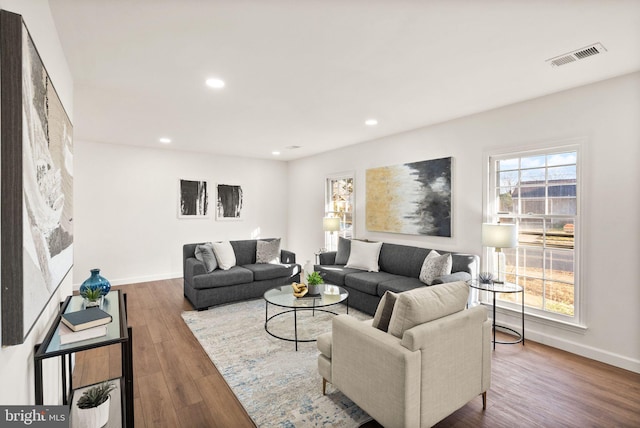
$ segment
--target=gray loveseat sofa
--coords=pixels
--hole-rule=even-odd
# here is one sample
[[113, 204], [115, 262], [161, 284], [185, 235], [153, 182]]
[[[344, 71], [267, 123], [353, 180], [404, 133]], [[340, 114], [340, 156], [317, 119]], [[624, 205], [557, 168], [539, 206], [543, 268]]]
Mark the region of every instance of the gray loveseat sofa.
[[204, 263], [195, 258], [196, 246], [202, 243], [184, 244], [183, 249], [183, 263], [184, 293], [195, 309], [200, 310], [206, 309], [211, 306], [261, 297], [266, 290], [278, 286], [300, 281], [301, 266], [296, 264], [295, 253], [281, 249], [280, 260], [282, 264], [256, 263], [256, 256], [257, 240], [239, 240], [230, 242], [236, 256], [236, 265], [227, 270], [217, 269], [207, 274]]
[[[363, 270], [344, 267], [350, 252], [350, 241], [340, 237], [338, 251], [320, 253], [319, 258], [320, 264], [314, 265], [314, 270], [319, 272], [324, 279], [325, 283], [343, 286], [349, 293], [348, 305], [373, 316], [381, 298], [387, 290], [398, 293], [425, 286], [419, 279], [420, 272], [425, 258], [432, 249], [386, 243], [382, 244], [378, 261], [380, 268], [380, 272], [368, 272]], [[452, 253], [452, 274], [439, 277], [430, 285], [460, 281], [464, 281], [477, 278], [479, 267], [479, 256], [471, 254]], [[450, 252], [435, 250], [440, 254], [446, 254]]]

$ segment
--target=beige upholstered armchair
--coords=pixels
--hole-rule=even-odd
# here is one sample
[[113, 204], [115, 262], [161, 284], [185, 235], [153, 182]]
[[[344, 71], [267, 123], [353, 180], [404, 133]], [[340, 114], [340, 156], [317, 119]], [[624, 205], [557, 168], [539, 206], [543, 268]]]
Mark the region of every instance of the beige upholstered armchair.
[[[318, 340], [319, 358], [318, 362], [319, 372], [323, 378], [323, 394], [328, 382], [343, 393], [386, 428], [401, 427], [430, 427], [464, 405], [478, 395], [482, 395], [484, 409], [491, 376], [490, 324], [484, 307], [480, 306], [466, 309], [469, 288], [463, 281], [417, 289], [397, 294], [385, 294], [372, 321], [360, 321], [348, 315], [339, 315], [333, 319], [332, 332], [320, 336]], [[388, 331], [383, 330], [388, 321]]]

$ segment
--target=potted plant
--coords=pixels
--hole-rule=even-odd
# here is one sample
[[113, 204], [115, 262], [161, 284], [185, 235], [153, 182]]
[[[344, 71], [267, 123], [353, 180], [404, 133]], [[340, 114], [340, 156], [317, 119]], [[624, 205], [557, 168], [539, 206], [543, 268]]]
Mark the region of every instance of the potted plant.
[[102, 290], [99, 288], [88, 288], [81, 290], [80, 294], [85, 300], [85, 307], [90, 307], [99, 306], [102, 295]]
[[78, 426], [89, 428], [100, 428], [107, 424], [109, 417], [110, 392], [116, 388], [115, 385], [109, 382], [103, 382], [84, 391], [82, 395], [77, 402], [79, 422]]
[[323, 279], [319, 272], [313, 271], [307, 275], [306, 280], [307, 278], [308, 288], [309, 294], [316, 295], [320, 293], [318, 285], [324, 283]]

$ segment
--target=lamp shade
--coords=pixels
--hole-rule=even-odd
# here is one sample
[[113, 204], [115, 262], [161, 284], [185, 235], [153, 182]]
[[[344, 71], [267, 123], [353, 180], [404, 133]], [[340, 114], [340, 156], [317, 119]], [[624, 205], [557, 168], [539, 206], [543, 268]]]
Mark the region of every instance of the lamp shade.
[[336, 232], [340, 230], [340, 218], [336, 217], [324, 217], [323, 220], [323, 230], [327, 232]]
[[518, 235], [517, 230], [517, 226], [513, 224], [500, 224], [482, 223], [482, 246], [493, 247], [497, 249], [515, 247], [517, 244], [517, 239]]

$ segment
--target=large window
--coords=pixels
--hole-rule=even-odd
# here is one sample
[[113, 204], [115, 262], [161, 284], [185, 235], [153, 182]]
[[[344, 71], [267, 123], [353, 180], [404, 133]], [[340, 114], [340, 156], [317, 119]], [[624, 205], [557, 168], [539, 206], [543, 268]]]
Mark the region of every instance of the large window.
[[[326, 178], [325, 201], [325, 217], [338, 217], [340, 220], [340, 230], [335, 234], [330, 235], [330, 240], [335, 241], [337, 235], [347, 238], [352, 238], [354, 231], [354, 177], [350, 174], [343, 175], [333, 176]], [[329, 245], [328, 248], [335, 247], [335, 245]], [[337, 244], [333, 241], [332, 244]]]
[[[579, 192], [578, 169], [579, 156], [577, 147], [562, 149], [491, 156], [489, 168], [490, 178], [489, 183], [490, 195], [487, 209], [489, 221], [517, 224], [519, 233], [517, 248], [504, 249], [506, 262], [502, 268], [507, 281], [519, 284], [525, 288], [525, 305], [529, 313], [539, 313], [552, 318], [577, 320], [578, 311], [577, 300], [579, 283], [576, 268], [578, 264], [576, 246], [579, 228], [578, 205]], [[499, 296], [504, 301], [521, 298], [520, 294]], [[493, 251], [488, 251], [487, 256], [491, 267], [496, 256]]]

